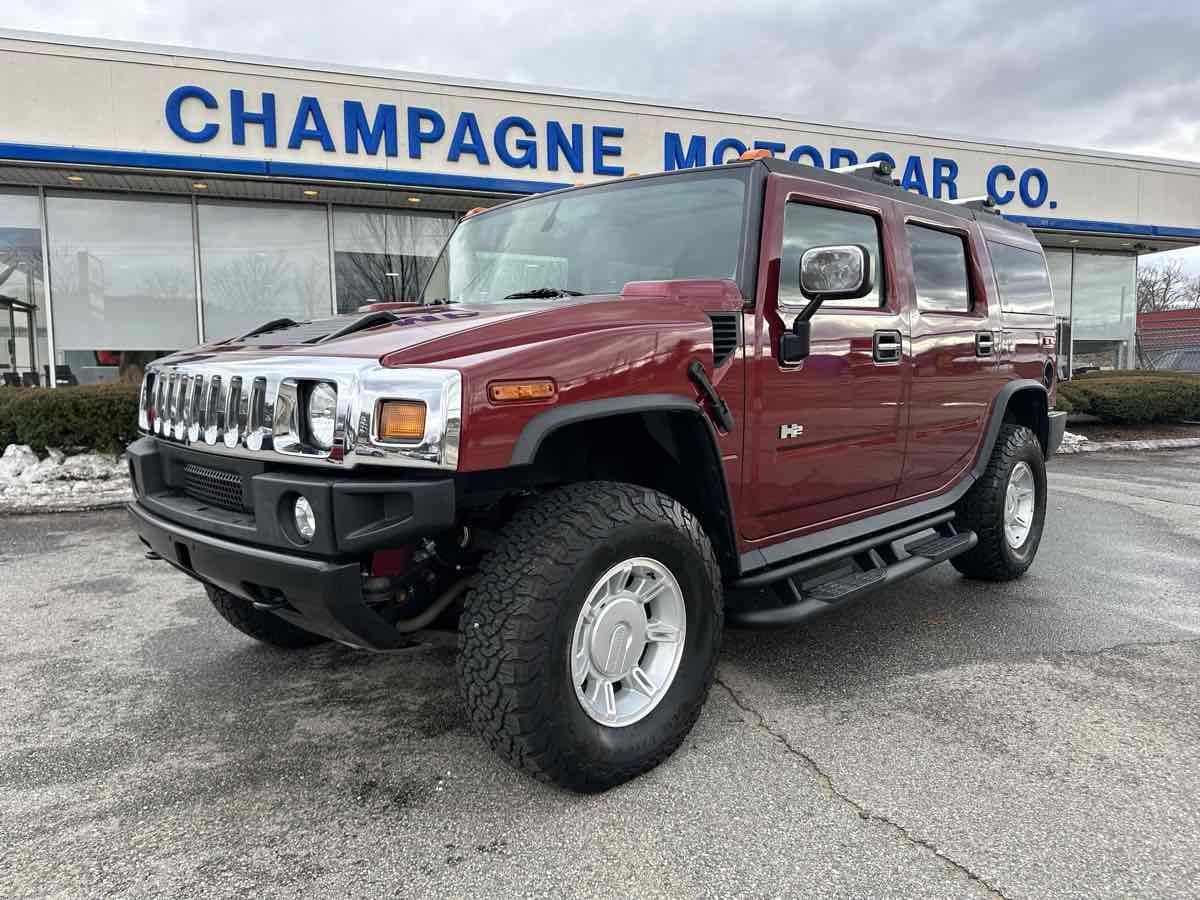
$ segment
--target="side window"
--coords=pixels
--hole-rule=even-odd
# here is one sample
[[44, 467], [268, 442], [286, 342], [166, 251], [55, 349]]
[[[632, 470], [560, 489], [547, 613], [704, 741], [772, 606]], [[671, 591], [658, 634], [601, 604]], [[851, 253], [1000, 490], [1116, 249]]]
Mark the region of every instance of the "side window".
[[969, 284], [965, 242], [963, 236], [913, 224], [906, 224], [905, 230], [911, 251], [918, 309], [927, 311], [942, 312], [966, 312], [971, 310], [971, 295]]
[[988, 246], [1004, 312], [1027, 313], [1053, 315], [1054, 307], [1051, 285], [1043, 253], [989, 241]]
[[826, 302], [822, 308], [837, 307], [879, 308], [884, 302], [884, 278], [880, 248], [880, 229], [877, 219], [869, 214], [810, 204], [793, 202], [786, 205], [779, 291], [779, 302], [793, 306], [802, 306], [808, 303], [798, 286], [800, 259], [804, 252], [812, 247], [849, 244], [863, 245], [868, 249], [871, 259], [871, 269], [874, 286], [870, 294], [858, 299]]

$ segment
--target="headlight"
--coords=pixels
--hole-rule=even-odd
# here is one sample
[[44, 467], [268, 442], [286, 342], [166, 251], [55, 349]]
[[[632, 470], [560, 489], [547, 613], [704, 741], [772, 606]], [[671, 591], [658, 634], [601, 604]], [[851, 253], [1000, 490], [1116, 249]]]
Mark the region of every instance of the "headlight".
[[329, 450], [332, 446], [336, 429], [337, 411], [337, 391], [332, 385], [323, 382], [314, 385], [310, 391], [307, 406], [307, 415], [308, 431], [313, 443], [322, 450]]

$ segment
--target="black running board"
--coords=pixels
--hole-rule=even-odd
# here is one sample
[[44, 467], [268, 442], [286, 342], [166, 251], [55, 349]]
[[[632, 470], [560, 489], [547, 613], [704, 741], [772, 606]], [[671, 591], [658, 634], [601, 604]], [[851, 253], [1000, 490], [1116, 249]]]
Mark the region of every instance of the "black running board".
[[[914, 523], [809, 558], [788, 564], [768, 573], [758, 573], [735, 584], [736, 588], [753, 588], [771, 585], [782, 587], [791, 601], [779, 606], [727, 610], [726, 617], [731, 624], [747, 627], [766, 628], [797, 624], [844, 605], [863, 595], [916, 574], [968, 551], [976, 546], [978, 539], [974, 532], [957, 533], [950, 524], [951, 512]], [[855, 567], [853, 571], [811, 584], [802, 580], [806, 570], [840, 563]], [[934, 534], [905, 542], [903, 538], [915, 536], [934, 528]]]

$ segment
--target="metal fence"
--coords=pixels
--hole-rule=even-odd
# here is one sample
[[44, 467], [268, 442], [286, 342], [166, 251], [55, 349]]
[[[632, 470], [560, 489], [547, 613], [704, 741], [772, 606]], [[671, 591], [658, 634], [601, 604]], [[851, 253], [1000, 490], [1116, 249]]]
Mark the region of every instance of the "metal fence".
[[1137, 351], [1139, 366], [1144, 369], [1160, 371], [1200, 372], [1200, 315], [1193, 323], [1189, 322], [1170, 327], [1139, 328], [1137, 335]]

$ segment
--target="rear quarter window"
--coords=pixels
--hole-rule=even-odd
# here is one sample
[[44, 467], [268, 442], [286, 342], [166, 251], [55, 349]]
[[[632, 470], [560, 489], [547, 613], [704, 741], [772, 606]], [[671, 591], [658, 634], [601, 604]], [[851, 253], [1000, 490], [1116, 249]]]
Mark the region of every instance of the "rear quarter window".
[[1045, 259], [1041, 252], [988, 241], [988, 246], [1002, 307], [1005, 312], [1033, 314], [1052, 316], [1054, 312], [1052, 291]]

